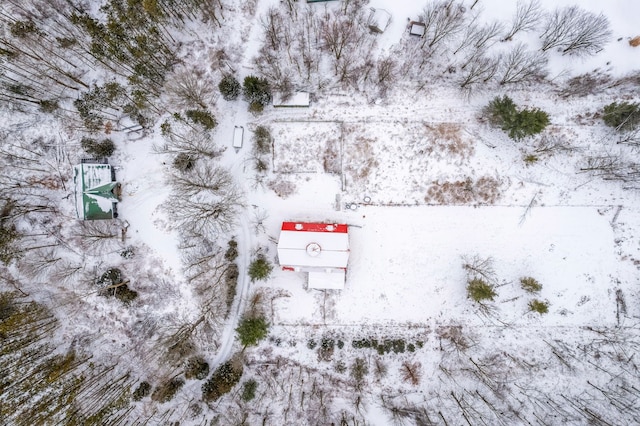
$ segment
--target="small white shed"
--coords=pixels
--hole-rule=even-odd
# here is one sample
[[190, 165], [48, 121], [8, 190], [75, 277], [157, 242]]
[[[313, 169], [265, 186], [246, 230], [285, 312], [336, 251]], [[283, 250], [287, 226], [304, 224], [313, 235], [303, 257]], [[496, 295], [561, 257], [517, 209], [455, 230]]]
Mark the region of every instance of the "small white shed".
[[392, 17], [390, 13], [384, 9], [371, 8], [371, 12], [368, 19], [367, 23], [371, 31], [378, 33], [383, 33], [387, 28], [390, 25]]
[[242, 126], [235, 126], [234, 128], [233, 139], [233, 143], [232, 145], [236, 152], [237, 152], [241, 149], [243, 145], [243, 141], [244, 129]]
[[275, 94], [273, 98], [273, 106], [277, 108], [280, 107], [284, 108], [289, 107], [289, 108], [302, 107], [310, 107], [310, 95], [308, 92], [300, 91], [301, 92], [296, 92], [289, 96], [285, 96], [282, 94]]

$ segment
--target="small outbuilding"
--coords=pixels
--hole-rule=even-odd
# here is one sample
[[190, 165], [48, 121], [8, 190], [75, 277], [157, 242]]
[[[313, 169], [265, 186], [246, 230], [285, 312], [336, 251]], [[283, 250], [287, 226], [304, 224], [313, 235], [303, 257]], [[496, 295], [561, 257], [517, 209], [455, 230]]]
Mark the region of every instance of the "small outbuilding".
[[234, 129], [233, 137], [233, 141], [232, 145], [236, 153], [243, 147], [244, 127], [242, 126], [235, 126]]
[[372, 32], [383, 33], [391, 23], [392, 16], [387, 10], [381, 9], [371, 8], [371, 12], [368, 19], [367, 24]]
[[275, 94], [273, 98], [273, 106], [277, 108], [281, 107], [285, 108], [287, 107], [291, 108], [300, 107], [310, 107], [310, 95], [308, 92], [300, 91], [287, 96], [285, 94], [279, 93]]
[[117, 217], [117, 205], [120, 195], [120, 185], [115, 178], [115, 173], [110, 164], [94, 162], [83, 162], [74, 167], [74, 174], [75, 198], [77, 217], [82, 220], [91, 220], [112, 219]]
[[283, 222], [277, 248], [279, 262], [283, 270], [302, 272], [309, 272], [309, 277], [308, 287], [315, 289], [344, 289], [349, 253], [348, 225], [344, 224], [311, 223], [305, 222]]
[[423, 37], [425, 34], [426, 30], [426, 26], [425, 24], [421, 22], [411, 21], [409, 24], [409, 34], [413, 36]]

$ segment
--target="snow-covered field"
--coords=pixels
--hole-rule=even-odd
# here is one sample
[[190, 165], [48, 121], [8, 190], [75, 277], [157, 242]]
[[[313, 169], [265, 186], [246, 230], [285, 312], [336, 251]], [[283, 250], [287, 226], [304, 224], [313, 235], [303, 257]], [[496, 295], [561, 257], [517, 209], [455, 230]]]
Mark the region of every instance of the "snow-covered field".
[[[213, 165], [229, 171], [239, 196], [233, 224], [209, 235], [175, 219], [188, 196], [175, 190], [175, 153], [162, 149], [169, 139], [163, 123], [179, 126], [171, 100], [148, 131], [129, 135], [113, 133], [118, 151], [110, 158], [123, 189], [117, 222], [96, 231], [74, 220], [73, 205], [66, 205], [68, 189], [55, 188], [54, 197], [65, 220], [55, 227], [45, 220], [37, 224], [55, 243], [55, 261], [81, 273], [37, 273], [29, 256], [5, 268], [18, 279], [1, 284], [7, 289], [18, 284], [35, 300], [49, 305], [63, 325], [57, 336], [57, 354], [80, 345], [106, 366], [115, 358], [126, 383], [126, 409], [113, 408], [113, 424], [263, 424], [272, 425], [505, 424], [630, 424], [638, 419], [640, 375], [634, 355], [640, 348], [638, 299], [640, 295], [640, 178], [606, 179], [587, 169], [587, 157], [613, 157], [638, 165], [638, 145], [618, 144], [613, 130], [601, 123], [601, 107], [614, 101], [639, 102], [640, 47], [632, 48], [627, 41], [638, 34], [639, 3], [621, 0], [579, 2], [579, 7], [607, 16], [612, 32], [602, 52], [581, 58], [549, 50], [547, 80], [511, 86], [491, 82], [468, 91], [458, 87], [463, 70], [448, 46], [419, 66], [411, 64], [419, 42], [407, 34], [407, 20], [417, 20], [425, 4], [409, 0], [371, 0], [365, 7], [384, 8], [393, 16], [389, 28], [371, 39], [370, 63], [387, 56], [397, 60], [394, 84], [380, 91], [373, 75], [364, 82], [352, 77], [340, 83], [327, 60], [321, 74], [296, 87], [311, 92], [310, 108], [272, 108], [251, 115], [244, 100], [223, 100], [217, 91], [207, 101], [218, 123], [205, 147], [216, 153], [203, 155], [196, 166]], [[193, 21], [180, 51], [185, 64], [199, 67], [215, 83], [229, 71], [239, 80], [267, 68], [254, 62], [264, 44], [268, 11], [299, 10], [289, 29], [300, 24], [307, 9], [339, 15], [347, 0], [313, 4], [274, 0], [228, 1], [218, 31], [201, 31]], [[349, 224], [350, 259], [343, 291], [307, 289], [307, 274], [280, 270], [275, 248], [283, 220]], [[185, 354], [203, 356], [213, 370], [234, 356], [243, 358], [244, 370], [240, 384], [216, 401], [202, 402], [202, 380], [188, 380], [171, 402], [129, 401], [129, 393], [144, 379], [156, 388], [171, 378], [183, 377]], [[0, 136], [20, 135], [22, 142], [52, 133], [61, 158], [51, 169], [58, 171], [82, 157], [78, 132], [67, 123], [37, 122], [26, 112], [5, 113]], [[496, 96], [507, 94], [520, 106], [548, 111], [550, 124], [542, 135], [515, 141], [487, 122], [482, 109]], [[112, 264], [123, 270], [127, 285], [140, 294], [130, 305], [98, 296], [92, 284], [103, 269]], [[465, 12], [484, 24], [498, 20], [508, 29], [517, 2], [464, 0]], [[259, 312], [270, 322], [269, 336], [256, 347], [241, 347], [234, 328], [247, 312]], [[495, 300], [480, 304], [468, 298], [469, 262], [488, 260], [487, 272], [496, 293]], [[232, 237], [237, 242], [239, 275], [235, 291], [225, 303], [220, 296], [224, 274], [221, 261]], [[568, 96], [563, 92], [571, 76], [608, 74], [607, 82], [583, 95]], [[265, 172], [255, 171], [254, 131], [264, 125], [273, 137]], [[488, 55], [496, 58], [521, 42], [539, 51], [538, 31], [522, 31], [512, 41], [492, 43]], [[275, 266], [267, 280], [251, 281], [246, 270], [259, 253]], [[519, 282], [522, 277], [534, 277], [543, 287], [537, 294], [526, 292]], [[256, 399], [244, 400], [243, 387], [250, 378], [257, 381]], [[575, 4], [570, 0], [540, 0], [543, 10]], [[235, 151], [232, 146], [236, 125], [244, 128], [243, 147]], [[531, 312], [529, 305], [534, 299], [548, 303], [548, 313]], [[291, 68], [292, 53], [282, 48], [277, 59]], [[544, 140], [560, 142], [561, 148], [547, 150]], [[130, 259], [122, 253], [130, 247], [136, 252]], [[84, 241], [94, 231], [97, 244]], [[352, 58], [365, 69], [368, 61]]]

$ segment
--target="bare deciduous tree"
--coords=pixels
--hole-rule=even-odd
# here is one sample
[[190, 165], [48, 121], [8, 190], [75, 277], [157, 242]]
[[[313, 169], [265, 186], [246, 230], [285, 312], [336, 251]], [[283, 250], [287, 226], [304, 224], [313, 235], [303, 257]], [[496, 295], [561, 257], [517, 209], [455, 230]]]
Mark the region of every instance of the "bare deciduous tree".
[[175, 124], [170, 126], [170, 130], [165, 133], [165, 143], [162, 145], [154, 145], [154, 150], [160, 153], [177, 154], [186, 154], [196, 159], [202, 157], [215, 158], [220, 156], [224, 150], [217, 145], [212, 139], [210, 132], [200, 128], [173, 129], [177, 126]]
[[487, 48], [494, 44], [497, 41], [496, 38], [503, 30], [503, 23], [496, 21], [479, 28], [476, 34], [475, 40], [472, 46], [477, 49], [482, 49]]
[[547, 58], [543, 52], [536, 52], [528, 51], [524, 44], [519, 44], [508, 53], [507, 53], [502, 64], [502, 70], [500, 80], [500, 85], [511, 84], [518, 84], [527, 83], [544, 79], [547, 73], [546, 64], [547, 66]]
[[242, 199], [242, 193], [227, 170], [220, 167], [206, 163], [198, 165], [188, 172], [184, 173], [175, 173], [171, 176], [170, 181], [173, 196], [167, 208], [173, 219], [175, 219], [179, 227], [197, 235], [210, 236], [229, 229], [234, 224], [238, 211], [243, 204]]
[[493, 259], [489, 257], [484, 258], [476, 254], [472, 256], [462, 256], [463, 267], [467, 273], [469, 279], [476, 278], [481, 278], [490, 283], [497, 283], [497, 276], [493, 264]]
[[473, 61], [468, 63], [464, 73], [460, 81], [460, 87], [464, 89], [470, 88], [479, 83], [486, 83], [494, 77], [498, 71], [500, 66], [500, 57], [489, 57], [483, 55], [473, 58]]
[[72, 231], [74, 236], [78, 241], [78, 245], [84, 249], [93, 253], [102, 253], [114, 251], [121, 246], [121, 233], [122, 227], [119, 221], [103, 220], [87, 220], [83, 221], [78, 221], [75, 225]]
[[511, 28], [505, 36], [504, 35], [503, 41], [510, 41], [518, 32], [535, 30], [543, 16], [543, 11], [538, 0], [519, 0], [516, 7], [516, 11]]
[[421, 363], [416, 361], [412, 363], [408, 361], [402, 363], [400, 371], [402, 379], [406, 382], [415, 385], [419, 384], [422, 376]]
[[197, 107], [203, 109], [207, 109], [208, 105], [212, 103], [215, 90], [215, 85], [202, 69], [192, 68], [194, 69], [181, 69], [168, 79], [168, 83], [166, 89], [175, 105], [180, 108], [187, 109]]
[[276, 7], [271, 7], [269, 9], [261, 20], [261, 24], [263, 28], [266, 45], [270, 49], [275, 51], [279, 50], [282, 44], [282, 36], [284, 32], [284, 18]]
[[464, 11], [465, 9], [463, 5], [452, 0], [438, 0], [430, 3], [424, 8], [420, 17], [425, 26], [425, 32], [423, 40], [422, 47], [427, 47], [432, 50], [445, 39], [456, 34], [461, 30], [464, 23]]
[[563, 134], [555, 134], [545, 133], [535, 145], [534, 150], [537, 154], [548, 154], [550, 155], [554, 153], [565, 152], [572, 152], [577, 151], [577, 148], [571, 145], [570, 138]]
[[640, 181], [640, 163], [629, 161], [624, 161], [621, 155], [608, 154], [606, 155], [592, 156], [588, 157], [585, 165], [580, 168], [580, 172], [588, 172], [596, 176], [601, 177], [606, 180], [616, 180], [624, 182], [636, 182]]
[[503, 27], [502, 23], [496, 21], [483, 26], [476, 25], [474, 22], [476, 18], [475, 16], [472, 21], [466, 25], [466, 29], [457, 47], [453, 52], [454, 55], [458, 53], [462, 50], [468, 47], [471, 47], [476, 50], [483, 50], [491, 46], [497, 41], [496, 38], [502, 31]]
[[548, 16], [541, 38], [542, 42], [542, 52], [556, 47], [560, 48], [563, 54], [586, 55], [592, 55], [600, 51], [608, 41], [611, 35], [608, 19], [602, 14], [597, 15], [591, 12], [581, 9], [577, 6], [558, 8]]

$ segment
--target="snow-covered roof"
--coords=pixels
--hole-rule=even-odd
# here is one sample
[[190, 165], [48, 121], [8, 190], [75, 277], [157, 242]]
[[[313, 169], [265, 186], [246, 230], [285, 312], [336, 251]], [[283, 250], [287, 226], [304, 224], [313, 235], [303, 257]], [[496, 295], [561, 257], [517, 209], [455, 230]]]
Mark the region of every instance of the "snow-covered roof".
[[77, 215], [79, 219], [87, 220], [102, 219], [112, 219], [114, 216], [113, 206], [118, 200], [113, 191], [118, 183], [112, 180], [112, 171], [110, 164], [82, 163], [74, 166], [75, 199]]
[[421, 37], [425, 34], [426, 27], [424, 23], [412, 21], [410, 24], [410, 29], [409, 34]]
[[328, 272], [309, 272], [308, 277], [308, 289], [343, 289], [345, 281], [345, 270], [334, 271]]
[[283, 222], [277, 250], [280, 265], [298, 270], [309, 270], [320, 272], [324, 269], [339, 268], [346, 268], [349, 256], [348, 226], [344, 224], [311, 223], [295, 222]]
[[233, 147], [237, 150], [243, 147], [243, 142], [244, 128], [241, 126], [235, 126], [234, 128], [233, 141]]
[[368, 19], [368, 23], [369, 27], [372, 31], [380, 32], [380, 33], [384, 32], [389, 25], [391, 21], [392, 16], [389, 12], [383, 9], [377, 9], [371, 8], [371, 13]]
[[283, 96], [283, 94], [275, 94], [273, 98], [273, 107], [308, 107], [310, 104], [310, 93], [301, 91], [300, 92], [296, 92], [289, 96]]

